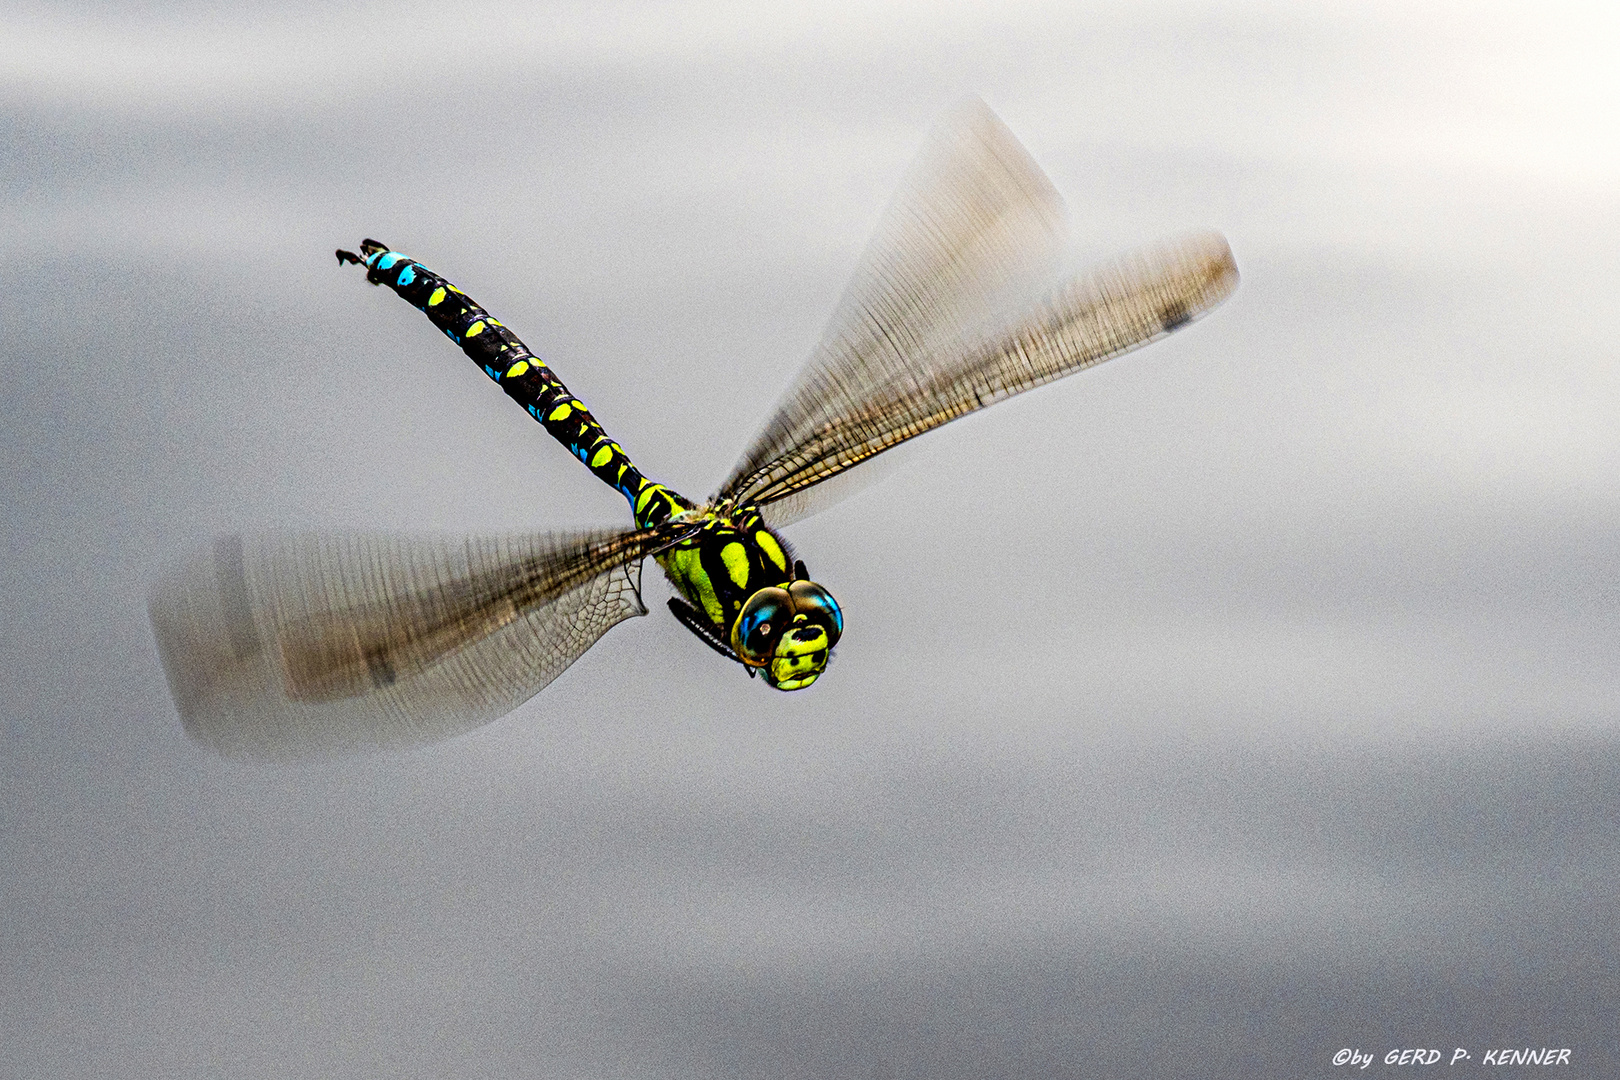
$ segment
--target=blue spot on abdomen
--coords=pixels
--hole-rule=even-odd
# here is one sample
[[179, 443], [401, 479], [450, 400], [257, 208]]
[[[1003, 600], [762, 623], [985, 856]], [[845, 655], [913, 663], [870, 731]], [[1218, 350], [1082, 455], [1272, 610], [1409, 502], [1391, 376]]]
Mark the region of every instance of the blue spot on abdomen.
[[404, 269], [400, 272], [398, 279], [398, 285], [403, 287], [412, 283], [415, 279], [414, 265], [407, 264]]

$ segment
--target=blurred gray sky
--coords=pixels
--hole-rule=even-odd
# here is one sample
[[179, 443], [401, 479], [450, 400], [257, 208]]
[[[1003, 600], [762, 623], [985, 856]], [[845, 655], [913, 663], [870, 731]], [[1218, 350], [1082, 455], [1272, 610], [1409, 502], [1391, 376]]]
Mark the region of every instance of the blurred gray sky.
[[[1614, 339], [1620, 269], [1620, 27], [1612, 5], [1210, 3], [346, 5], [9, 4], [0, 16], [0, 538], [0, 702], [0, 1076], [840, 1078], [1332, 1076], [1339, 1048], [1568, 1046], [1573, 1077], [1620, 1072], [1620, 530], [1620, 375]], [[850, 618], [835, 666], [811, 692], [778, 696], [736, 675], [659, 611], [615, 630], [540, 697], [489, 729], [417, 751], [273, 767], [220, 762], [183, 737], [145, 624], [144, 591], [158, 568], [210, 533], [275, 527], [479, 531], [619, 524], [625, 509], [404, 303], [337, 268], [330, 251], [374, 235], [451, 277], [544, 354], [648, 473], [700, 497], [721, 479], [815, 340], [886, 199], [934, 118], [970, 92], [995, 107], [1069, 200], [1078, 263], [1194, 226], [1225, 231], [1246, 277], [1227, 307], [1174, 339], [929, 435], [897, 475], [790, 533]]]

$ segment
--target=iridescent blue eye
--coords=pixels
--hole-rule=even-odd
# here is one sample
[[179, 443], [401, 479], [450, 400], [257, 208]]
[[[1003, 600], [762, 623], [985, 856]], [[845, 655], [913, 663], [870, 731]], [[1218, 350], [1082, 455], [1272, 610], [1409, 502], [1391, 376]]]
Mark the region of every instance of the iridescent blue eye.
[[759, 667], [768, 664], [775, 652], [782, 630], [792, 621], [794, 601], [787, 590], [773, 587], [760, 590], [750, 597], [733, 626], [731, 634], [731, 644], [738, 657], [749, 666]]
[[[732, 627], [731, 645], [738, 658], [751, 667], [765, 667], [776, 661], [792, 670], [788, 674], [807, 685], [825, 664], [827, 655], [841, 635], [843, 624], [842, 614], [835, 600], [823, 587], [808, 581], [794, 581], [787, 589], [772, 587], [759, 590], [749, 598]], [[778, 674], [773, 666], [767, 676]]]
[[803, 614], [826, 629], [829, 648], [837, 643], [843, 628], [843, 617], [837, 602], [824, 587], [809, 581], [794, 581], [788, 591], [793, 600], [795, 614]]

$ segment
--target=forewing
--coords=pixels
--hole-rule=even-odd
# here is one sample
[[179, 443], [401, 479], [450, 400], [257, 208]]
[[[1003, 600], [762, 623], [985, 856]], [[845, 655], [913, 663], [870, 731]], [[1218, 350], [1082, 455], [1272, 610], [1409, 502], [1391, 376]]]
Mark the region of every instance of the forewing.
[[1062, 199], [1009, 129], [977, 98], [953, 112], [930, 137], [882, 218], [816, 350], [720, 493], [720, 497], [743, 495], [752, 476], [806, 444], [830, 424], [864, 411], [874, 393], [912, 377], [920, 359], [970, 335], [1012, 300], [1037, 294], [1052, 278], [1064, 248]]
[[497, 719], [545, 687], [615, 624], [646, 612], [639, 597], [640, 560], [674, 537], [671, 526], [633, 532], [470, 538], [405, 537], [374, 535], [225, 537], [152, 590], [149, 609], [160, 654], [183, 724], [192, 736], [222, 753], [279, 756], [339, 748], [431, 742]]
[[772, 524], [784, 524], [816, 512], [845, 494], [844, 484], [826, 482], [899, 443], [994, 402], [1100, 362], [1160, 338], [1212, 309], [1234, 291], [1239, 275], [1225, 239], [1212, 233], [1195, 235], [1129, 256], [1070, 283], [1000, 330], [964, 334], [909, 357], [881, 383], [862, 383], [859, 394], [845, 395], [842, 413], [825, 419], [750, 472], [736, 477], [726, 491], [739, 501], [759, 503]]

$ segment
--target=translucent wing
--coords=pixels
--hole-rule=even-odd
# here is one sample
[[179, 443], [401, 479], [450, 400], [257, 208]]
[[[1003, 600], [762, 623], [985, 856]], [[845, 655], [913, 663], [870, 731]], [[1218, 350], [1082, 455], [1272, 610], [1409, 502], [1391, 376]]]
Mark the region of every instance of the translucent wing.
[[828, 420], [749, 472], [739, 472], [721, 493], [742, 502], [758, 502], [772, 524], [784, 524], [816, 512], [845, 494], [845, 488], [824, 482], [902, 442], [1004, 398], [1108, 359], [1162, 337], [1213, 308], [1234, 290], [1238, 276], [1228, 245], [1219, 235], [1210, 234], [1188, 238], [1131, 256], [1070, 284], [1033, 308], [1022, 320], [999, 334], [964, 340], [914, 358], [909, 369], [881, 383], [866, 386], [864, 395], [844, 414]]
[[1235, 289], [1238, 272], [1224, 239], [1214, 234], [1194, 236], [1122, 259], [1049, 294], [1044, 301], [1008, 317], [1009, 302], [1036, 294], [1035, 283], [1048, 279], [1061, 250], [1061, 203], [1049, 182], [1007, 129], [977, 101], [951, 119], [920, 157], [884, 218], [819, 347], [717, 497], [759, 504], [773, 524], [787, 524], [825, 507], [853, 489], [845, 470], [949, 420], [1152, 341], [1211, 309]]
[[[718, 496], [741, 496], [750, 477], [807, 442], [828, 423], [861, 411], [873, 389], [905, 375], [920, 357], [972, 332], [1011, 300], [1032, 295], [1052, 279], [1064, 249], [1064, 211], [1061, 197], [1024, 148], [982, 101], [972, 99], [947, 116], [926, 142], [884, 214], [814, 353]], [[780, 506], [770, 516], [780, 524]]]
[[630, 532], [491, 538], [413, 538], [370, 535], [227, 537], [154, 588], [148, 605], [158, 646], [179, 712], [189, 734], [223, 753], [280, 756], [315, 750], [435, 741], [495, 720], [545, 687], [615, 624], [646, 612], [639, 597], [640, 560], [679, 535], [676, 526]]

